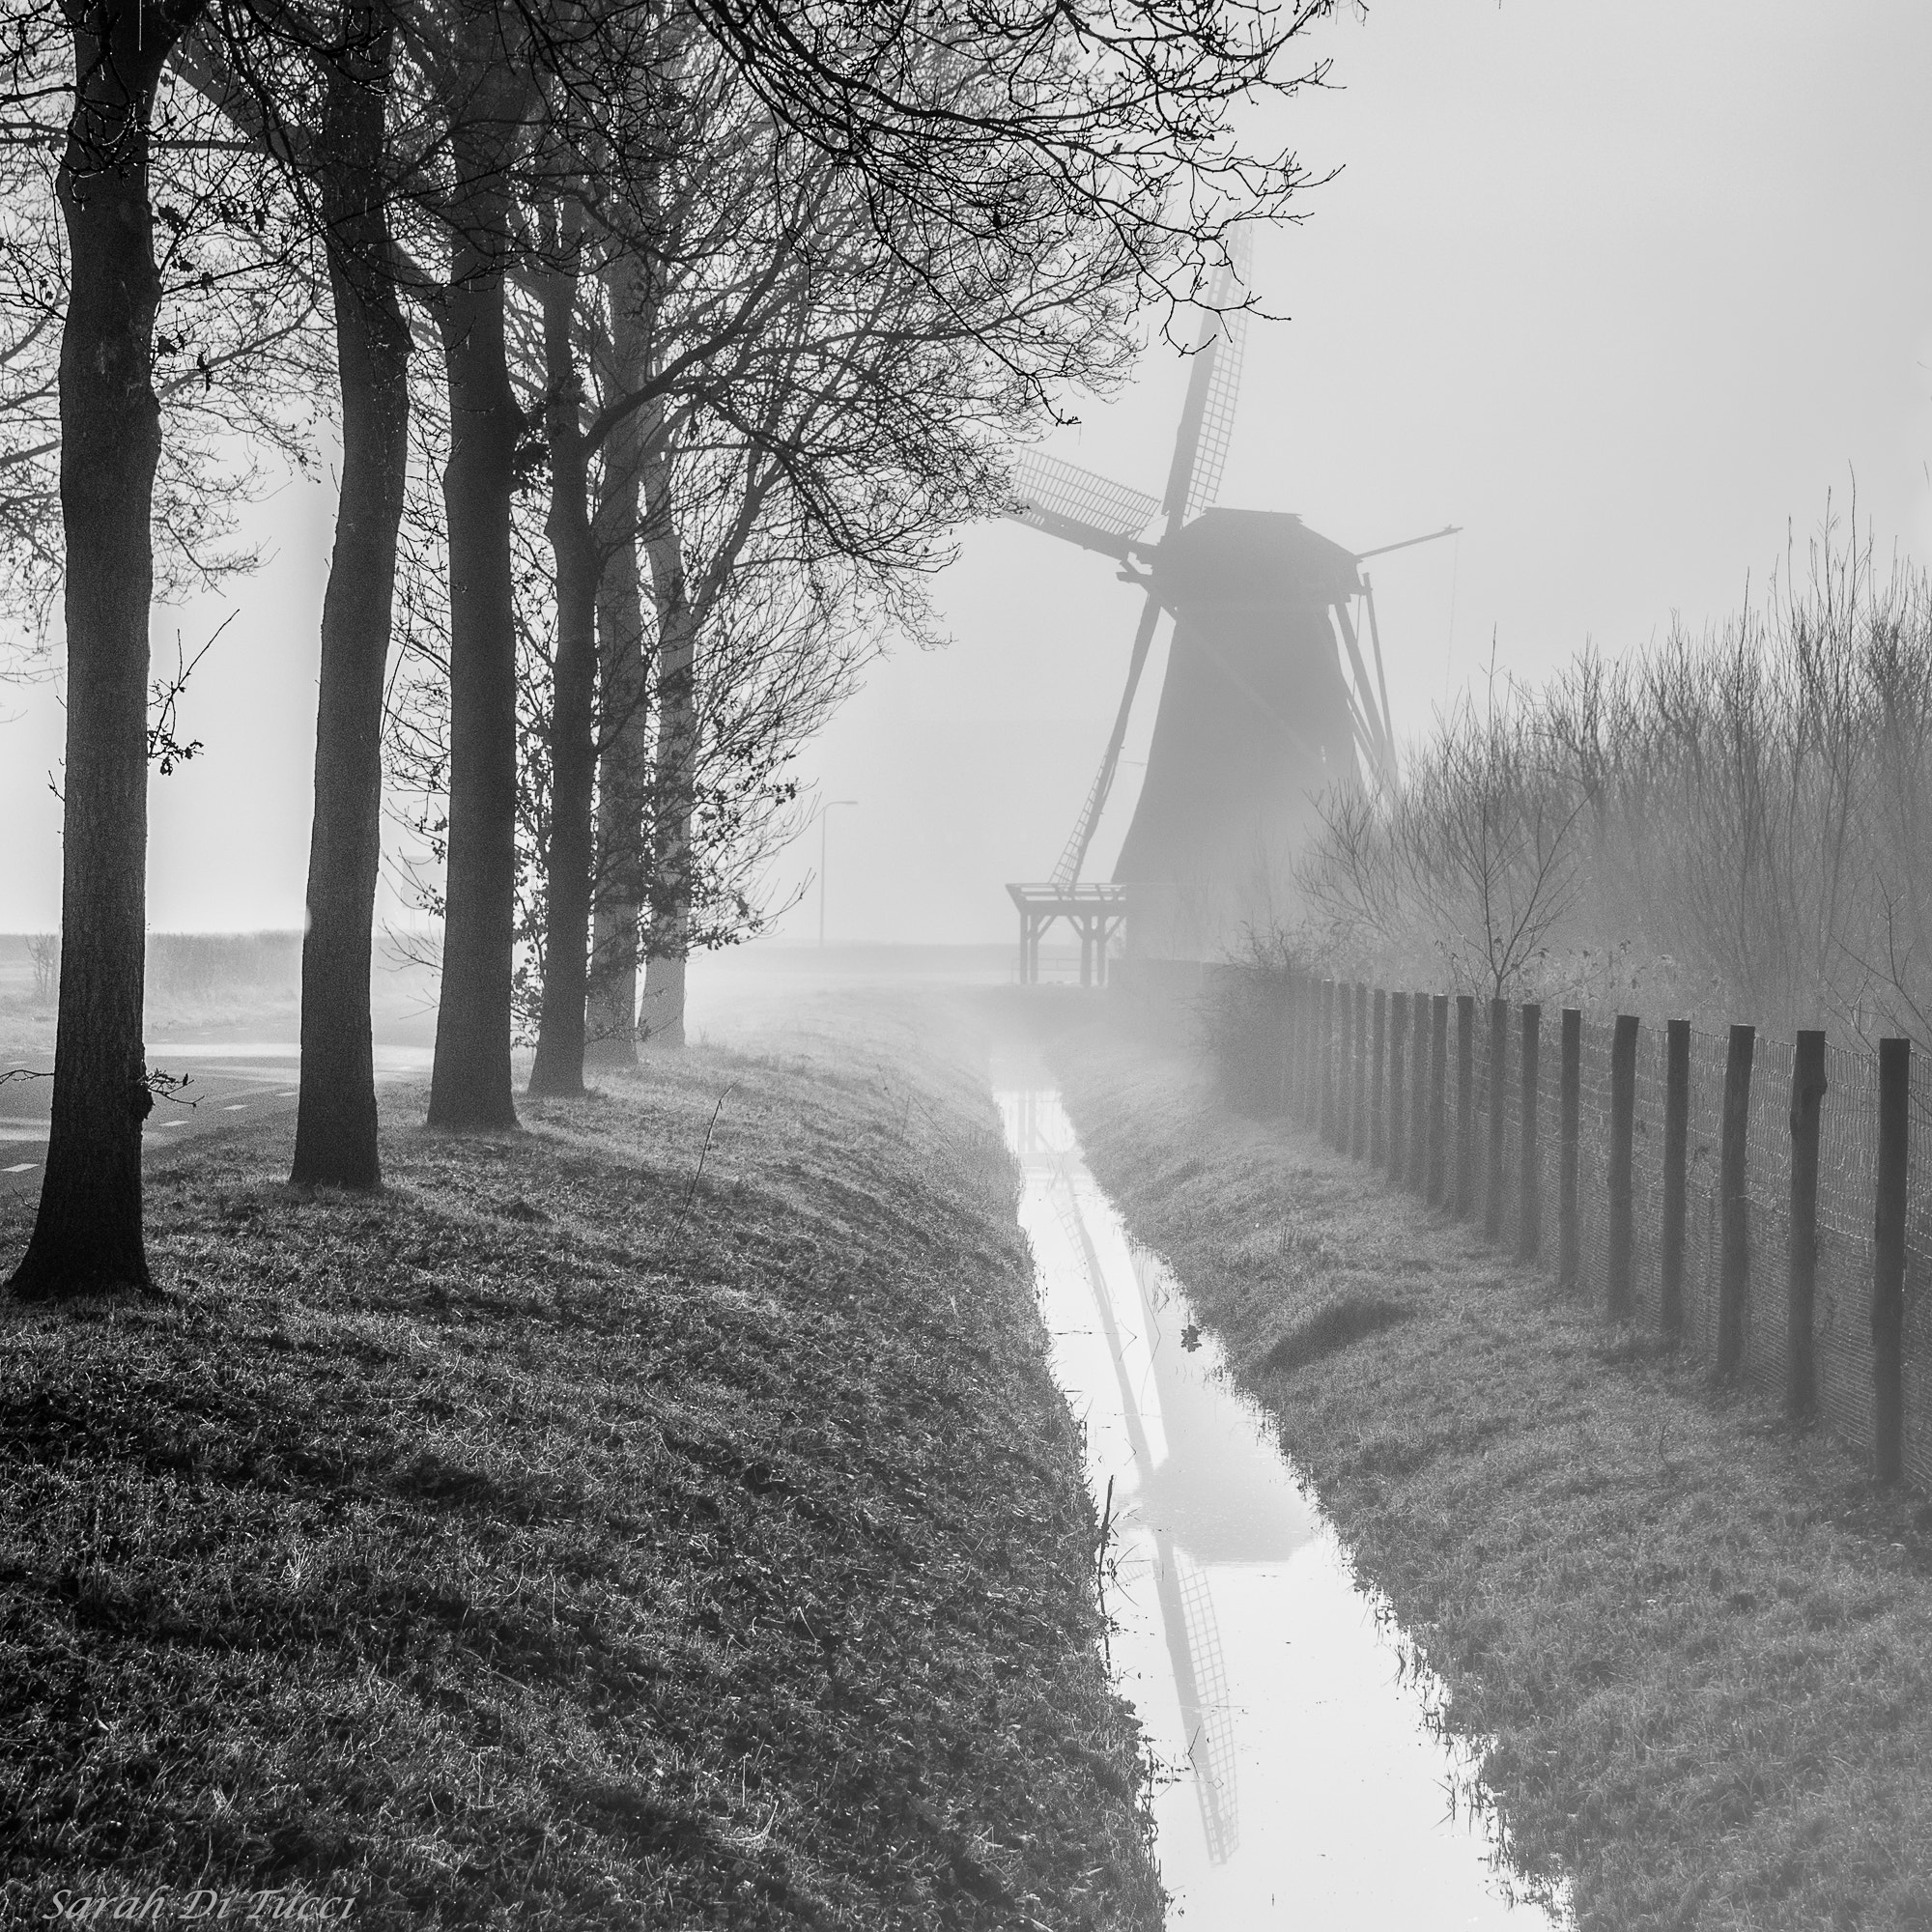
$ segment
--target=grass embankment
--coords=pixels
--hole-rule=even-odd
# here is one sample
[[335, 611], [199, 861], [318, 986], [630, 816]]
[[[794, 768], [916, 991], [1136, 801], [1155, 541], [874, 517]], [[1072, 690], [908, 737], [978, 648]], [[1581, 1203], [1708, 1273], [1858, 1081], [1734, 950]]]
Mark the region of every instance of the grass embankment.
[[[391, 1098], [381, 1197], [300, 1196], [282, 1185], [287, 1150], [260, 1136], [212, 1140], [152, 1179], [152, 1248], [167, 1301], [0, 1315], [0, 1858], [6, 1923], [43, 1919], [51, 1895], [289, 1889], [355, 1900], [356, 1925], [1154, 1925], [1160, 1905], [1144, 1839], [1137, 1733], [1105, 1681], [1090, 1574], [1094, 1532], [1070, 1421], [1050, 1378], [1008, 1163], [969, 1037], [874, 1019], [869, 1045], [843, 1030], [760, 1056], [696, 1048], [584, 1102], [526, 1107], [526, 1132], [460, 1142], [421, 1131], [419, 1094]], [[30, 1202], [0, 1219], [0, 1255], [17, 1251]]]
[[1401, 1195], [1288, 1125], [1231, 1118], [1195, 1065], [1092, 1029], [1064, 1034], [1053, 1053], [1090, 1163], [1138, 1236], [1169, 1259], [1339, 1526], [1363, 1577], [1378, 1588], [1450, 1688], [1454, 1727], [1494, 1741], [1487, 1775], [1526, 1868], [1570, 1873], [1582, 1928], [1932, 1926], [1932, 1516], [1915, 1497], [1878, 1494], [1828, 1439], [1786, 1431], [1759, 1402], [1713, 1393], [1697, 1372], [1562, 1300], [1544, 1275], [1506, 1264], [1475, 1236]]

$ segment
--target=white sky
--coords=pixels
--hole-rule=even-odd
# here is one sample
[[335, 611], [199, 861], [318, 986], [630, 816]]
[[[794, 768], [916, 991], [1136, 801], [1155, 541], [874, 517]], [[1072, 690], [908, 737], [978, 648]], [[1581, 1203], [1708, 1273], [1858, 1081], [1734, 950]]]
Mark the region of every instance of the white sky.
[[[1932, 60], [1932, 9], [1911, 0], [1380, 0], [1320, 30], [1338, 90], [1292, 102], [1282, 120], [1312, 168], [1344, 172], [1306, 197], [1304, 225], [1261, 237], [1254, 281], [1285, 324], [1251, 326], [1240, 412], [1221, 501], [1294, 512], [1354, 549], [1458, 523], [1463, 536], [1373, 565], [1398, 729], [1411, 731], [1486, 663], [1535, 678], [1591, 639], [1611, 655], [1643, 646], [1678, 612], [1697, 626], [1734, 607], [1852, 489], [1882, 548], [1932, 558], [1932, 121], [1921, 101]], [[1078, 810], [1117, 700], [1137, 603], [1103, 562], [1014, 526], [978, 527], [936, 590], [952, 648], [895, 654], [803, 759], [825, 796], [860, 800], [832, 822], [828, 916], [832, 938], [948, 942], [1008, 937], [1005, 880], [1044, 876]], [[165, 928], [299, 924], [306, 855], [318, 617], [332, 510], [324, 488], [292, 484], [263, 513], [277, 552], [190, 688], [184, 724], [209, 750], [154, 790], [150, 919]], [[58, 907], [57, 703], [44, 688], [0, 696], [0, 930], [51, 926]], [[1184, 371], [1155, 355], [1136, 388], [1052, 445], [1084, 465], [1155, 491], [1163, 481]], [[156, 619], [157, 660], [209, 635], [222, 611], [203, 606]], [[1109, 866], [1132, 799], [1125, 781], [1093, 856]], [[781, 930], [810, 939], [818, 906], [810, 895]], [[786, 878], [816, 870], [816, 832], [786, 861]], [[1144, 744], [1155, 687], [1151, 674], [1134, 735]]]

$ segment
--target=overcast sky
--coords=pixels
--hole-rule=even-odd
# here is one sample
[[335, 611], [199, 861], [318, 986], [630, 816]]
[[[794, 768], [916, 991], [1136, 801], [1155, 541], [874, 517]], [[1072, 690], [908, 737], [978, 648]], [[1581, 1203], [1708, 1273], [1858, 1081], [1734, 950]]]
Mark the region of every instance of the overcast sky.
[[[1410, 734], [1487, 664], [1535, 679], [1591, 639], [1612, 656], [1644, 646], [1678, 614], [1696, 627], [1731, 611], [1853, 489], [1883, 551], [1932, 558], [1932, 122], [1921, 101], [1932, 60], [1932, 11], [1919, 0], [1379, 0], [1323, 26], [1312, 50], [1332, 56], [1331, 90], [1300, 97], [1279, 116], [1313, 172], [1342, 171], [1304, 199], [1305, 222], [1260, 237], [1254, 282], [1284, 323], [1253, 326], [1223, 503], [1292, 511], [1354, 550], [1458, 523], [1463, 536], [1373, 565], [1398, 730]], [[1014, 526], [978, 527], [935, 590], [952, 647], [892, 656], [802, 763], [824, 797], [859, 800], [832, 820], [828, 912], [832, 938], [944, 942], [1007, 938], [1012, 921], [1002, 884], [1049, 871], [1096, 765], [1123, 673], [1137, 602], [1103, 561]], [[150, 923], [170, 929], [299, 924], [308, 825], [317, 622], [333, 509], [325, 487], [292, 484], [260, 513], [276, 552], [190, 687], [184, 723], [208, 751], [154, 788]], [[58, 701], [44, 687], [0, 697], [0, 930], [51, 927], [58, 912]], [[1050, 445], [1077, 462], [1156, 493], [1164, 479], [1185, 370], [1154, 353], [1135, 387]], [[207, 638], [224, 611], [210, 603], [156, 618], [157, 658]], [[1090, 871], [1110, 866], [1139, 771], [1128, 764]], [[817, 867], [816, 832], [788, 860], [775, 892]], [[780, 931], [813, 937], [818, 902], [810, 893]], [[1156, 657], [1127, 756], [1137, 757], [1151, 718]]]

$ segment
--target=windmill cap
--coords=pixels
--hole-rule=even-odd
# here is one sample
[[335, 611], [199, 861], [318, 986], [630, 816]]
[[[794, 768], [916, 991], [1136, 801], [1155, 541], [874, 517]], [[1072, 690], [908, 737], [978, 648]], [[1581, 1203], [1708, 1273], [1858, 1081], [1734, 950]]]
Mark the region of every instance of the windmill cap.
[[1297, 515], [1213, 507], [1154, 546], [1150, 558], [1156, 594], [1168, 605], [1310, 603], [1324, 605], [1354, 595], [1360, 588], [1357, 561], [1352, 552], [1306, 527]]

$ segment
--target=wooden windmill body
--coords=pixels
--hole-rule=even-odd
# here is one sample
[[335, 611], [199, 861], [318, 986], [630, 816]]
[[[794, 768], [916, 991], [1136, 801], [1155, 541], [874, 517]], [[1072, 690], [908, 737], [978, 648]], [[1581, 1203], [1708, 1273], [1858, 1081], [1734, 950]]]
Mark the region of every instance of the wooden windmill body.
[[[1290, 854], [1307, 831], [1319, 795], [1343, 779], [1363, 774], [1394, 776], [1394, 754], [1371, 584], [1359, 566], [1365, 557], [1311, 530], [1296, 516], [1212, 506], [1234, 425], [1245, 317], [1231, 306], [1238, 262], [1219, 277], [1195, 359], [1166, 492], [1159, 499], [1036, 453], [1017, 466], [1021, 522], [1113, 559], [1147, 594], [1113, 730], [1079, 818], [1048, 882], [1008, 886], [1021, 918], [1022, 979], [1037, 980], [1040, 939], [1062, 918], [1080, 933], [1083, 985], [1104, 978], [1108, 943], [1124, 922], [1130, 950], [1168, 956], [1211, 957], [1237, 937], [1245, 880]], [[1087, 854], [1112, 786], [1139, 684], [1162, 611], [1176, 621], [1139, 798], [1110, 882], [1082, 880]], [[1378, 674], [1372, 685], [1354, 612], [1361, 608]]]

